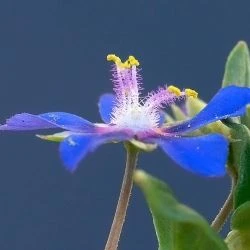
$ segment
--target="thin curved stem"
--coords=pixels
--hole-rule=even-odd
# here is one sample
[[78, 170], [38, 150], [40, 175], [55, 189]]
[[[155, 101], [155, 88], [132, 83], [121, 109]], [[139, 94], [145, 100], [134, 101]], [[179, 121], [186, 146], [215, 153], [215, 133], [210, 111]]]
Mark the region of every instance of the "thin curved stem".
[[211, 226], [215, 231], [219, 232], [222, 228], [231, 212], [232, 212], [233, 206], [233, 198], [234, 190], [236, 182], [236, 175], [230, 171], [229, 173], [231, 177], [231, 183], [232, 181], [230, 193], [227, 198], [219, 212], [211, 224]]
[[126, 144], [127, 154], [127, 158], [125, 171], [124, 175], [121, 189], [120, 194], [113, 221], [105, 248], [105, 250], [115, 250], [117, 249], [123, 225], [125, 220], [126, 214], [127, 209], [133, 184], [133, 173], [136, 166], [138, 151], [132, 144], [128, 143]]
[[218, 233], [219, 232], [226, 221], [228, 217], [232, 210], [233, 206], [233, 193], [232, 188], [224, 204], [215, 218], [211, 224], [211, 227], [215, 229]]

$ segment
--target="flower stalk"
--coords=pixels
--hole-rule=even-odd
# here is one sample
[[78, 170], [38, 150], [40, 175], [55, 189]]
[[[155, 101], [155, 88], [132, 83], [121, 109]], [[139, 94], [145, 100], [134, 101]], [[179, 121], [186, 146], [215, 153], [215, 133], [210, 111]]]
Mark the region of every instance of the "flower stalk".
[[231, 189], [229, 194], [227, 198], [219, 212], [216, 216], [214, 220], [212, 221], [211, 226], [215, 231], [220, 232], [220, 231], [225, 223], [226, 221], [233, 209], [233, 203], [234, 195], [234, 191], [237, 179], [236, 173], [234, 173], [232, 169], [229, 168], [228, 171], [231, 178]]
[[211, 226], [215, 231], [219, 232], [222, 228], [226, 221], [233, 208], [233, 188], [232, 188], [225, 202], [217, 215], [211, 224]]
[[105, 250], [116, 250], [118, 246], [118, 244], [123, 226], [125, 219], [132, 188], [133, 184], [133, 173], [135, 169], [137, 161], [138, 155], [138, 149], [130, 143], [126, 143], [125, 145], [127, 152], [126, 168], [125, 169], [122, 185], [118, 202], [112, 225], [110, 231], [107, 242], [106, 243]]

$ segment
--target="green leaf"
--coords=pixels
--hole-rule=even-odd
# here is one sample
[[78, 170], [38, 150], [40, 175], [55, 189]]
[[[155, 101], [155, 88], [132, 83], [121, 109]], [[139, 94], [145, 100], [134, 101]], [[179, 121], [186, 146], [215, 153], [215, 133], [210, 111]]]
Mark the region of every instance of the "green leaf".
[[134, 181], [140, 188], [144, 194], [145, 197], [152, 214], [155, 228], [159, 244], [159, 250], [188, 250], [192, 249], [203, 250], [226, 250], [227, 248], [223, 240], [214, 232], [206, 221], [198, 213], [184, 205], [179, 203], [173, 196], [172, 192], [166, 184], [142, 171], [136, 170], [134, 177]]
[[250, 201], [248, 201], [244, 203], [235, 210], [232, 216], [231, 223], [231, 227], [232, 229], [241, 230], [249, 230], [250, 232]]
[[229, 167], [234, 171], [236, 171], [238, 177], [234, 193], [234, 207], [237, 208], [242, 204], [250, 200], [250, 137], [248, 128], [245, 125], [233, 123], [229, 121], [225, 122], [231, 129], [231, 136], [230, 151], [228, 163]]
[[227, 245], [229, 250], [250, 250], [250, 231], [248, 231], [234, 230], [230, 232], [225, 240], [225, 241]]
[[[226, 63], [222, 86], [223, 87], [230, 85], [234, 85], [246, 87], [250, 87], [250, 59], [249, 50], [247, 44], [243, 41], [239, 41], [230, 53], [229, 55]], [[249, 129], [250, 127], [250, 107], [247, 107], [247, 114], [241, 117], [241, 123], [245, 124]]]
[[250, 127], [250, 105], [247, 105], [246, 110], [246, 114], [240, 118], [242, 124], [246, 125], [249, 129]]
[[250, 61], [249, 50], [247, 44], [243, 41], [239, 41], [230, 53], [227, 59], [223, 81], [222, 86], [224, 87], [230, 85], [234, 85], [241, 86], [250, 87]]
[[231, 228], [234, 229], [230, 232], [225, 240], [230, 250], [249, 250], [250, 248], [250, 201], [248, 201], [237, 208], [232, 217], [231, 224]]

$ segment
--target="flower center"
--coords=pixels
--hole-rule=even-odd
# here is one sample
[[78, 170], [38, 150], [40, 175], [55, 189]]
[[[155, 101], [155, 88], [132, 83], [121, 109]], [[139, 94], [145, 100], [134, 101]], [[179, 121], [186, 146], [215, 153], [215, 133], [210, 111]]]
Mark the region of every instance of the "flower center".
[[160, 126], [160, 110], [166, 105], [172, 104], [178, 99], [188, 96], [197, 97], [197, 93], [193, 90], [189, 89], [182, 91], [178, 88], [174, 86], [170, 86], [167, 88], [160, 88], [155, 92], [150, 92], [146, 98], [140, 98], [141, 82], [141, 77], [138, 72], [137, 66], [139, 65], [139, 61], [133, 56], [129, 56], [125, 62], [122, 62], [120, 58], [113, 54], [107, 55], [107, 60], [115, 63], [113, 70], [113, 76], [114, 90], [116, 94], [116, 105], [112, 112], [111, 117], [112, 115], [111, 123], [115, 124], [121, 127], [129, 128], [135, 131], [154, 129]]
[[147, 111], [149, 111], [146, 107], [138, 105], [139, 106], [132, 105], [128, 105], [125, 109], [125, 107], [121, 108], [117, 108], [113, 114], [113, 117], [112, 122], [117, 125], [121, 127], [131, 128], [135, 131], [146, 130], [158, 127], [158, 119], [159, 119], [154, 113], [150, 112]]

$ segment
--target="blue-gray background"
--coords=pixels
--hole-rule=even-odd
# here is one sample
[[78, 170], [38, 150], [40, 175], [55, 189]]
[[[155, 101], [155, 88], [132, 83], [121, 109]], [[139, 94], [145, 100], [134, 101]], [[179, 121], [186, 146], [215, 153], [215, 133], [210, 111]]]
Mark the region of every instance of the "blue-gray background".
[[[164, 83], [174, 83], [181, 87], [190, 87], [198, 90], [201, 98], [208, 101], [220, 87], [226, 56], [238, 40], [243, 39], [250, 42], [249, 21], [250, 8], [246, 1], [231, 1], [227, 0], [213, 1], [186, 1], [176, 0], [154, 1], [138, 0], [134, 1], [46, 0], [41, 1], [31, 0], [9, 0], [0, 2], [0, 115], [1, 121], [13, 114], [21, 112], [40, 113], [50, 111], [65, 111], [79, 114], [92, 121], [100, 121], [96, 104], [101, 93], [111, 90], [110, 73], [110, 65], [105, 60], [107, 53], [116, 53], [124, 58], [130, 54], [136, 55], [141, 62], [145, 89], [150, 90]], [[117, 199], [124, 167], [125, 154], [122, 144], [107, 145], [102, 147], [95, 153], [88, 156], [73, 175], [67, 172], [62, 166], [57, 153], [57, 144], [41, 141], [30, 134], [9, 134], [1, 134], [0, 144], [1, 152], [0, 185], [0, 250], [32, 249], [41, 250], [98, 250], [103, 248], [109, 230]], [[209, 220], [213, 218], [225, 198], [229, 188], [228, 178], [216, 179], [205, 179], [186, 172], [177, 166], [158, 150], [150, 154], [140, 155], [139, 167], [167, 181], [181, 201], [195, 208]], [[156, 249], [156, 241], [149, 211], [139, 190], [134, 188], [126, 222], [119, 249]]]

